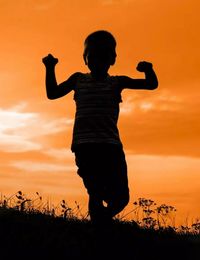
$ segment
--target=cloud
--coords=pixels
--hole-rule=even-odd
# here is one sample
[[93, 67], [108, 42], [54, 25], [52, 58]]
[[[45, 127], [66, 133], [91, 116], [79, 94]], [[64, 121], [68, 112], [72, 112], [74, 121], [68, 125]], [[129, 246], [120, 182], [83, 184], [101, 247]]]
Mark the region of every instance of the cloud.
[[44, 151], [43, 152], [43, 153], [48, 155], [52, 157], [60, 160], [65, 159], [73, 159], [74, 157], [72, 151], [69, 149], [61, 148], [59, 149], [51, 149]]
[[[133, 169], [132, 172], [137, 172], [137, 174], [143, 173], [148, 174], [149, 174], [149, 178], [153, 178], [157, 176], [166, 176], [171, 179], [173, 179], [174, 173], [176, 173], [176, 177], [180, 176], [182, 179], [182, 177], [190, 179], [190, 178], [194, 178], [194, 179], [199, 175], [200, 163], [200, 158], [195, 158], [187, 156], [172, 156], [158, 155], [138, 154], [134, 154], [130, 152], [127, 152], [126, 155], [127, 160], [129, 163], [129, 167]], [[188, 172], [190, 172], [189, 176]], [[147, 176], [144, 177], [147, 178]]]
[[127, 97], [127, 99], [126, 97], [120, 107], [120, 114], [125, 115], [127, 115], [133, 112], [135, 107], [135, 105], [133, 101], [133, 98], [129, 97]]
[[0, 150], [7, 152], [22, 152], [34, 150], [40, 150], [42, 147], [42, 145], [34, 141], [34, 138], [42, 136], [49, 135], [65, 131], [72, 125], [73, 121], [72, 119], [61, 118], [55, 119], [49, 119], [38, 113], [28, 112], [24, 111], [27, 106], [27, 103], [20, 103], [13, 107], [6, 109], [0, 109]]
[[30, 151], [39, 150], [43, 147], [41, 145], [32, 141], [26, 140], [27, 139], [21, 136], [15, 136], [5, 135], [0, 133], [0, 150], [4, 151], [5, 152], [23, 152]]
[[76, 170], [75, 166], [71, 165], [64, 165], [66, 164], [60, 165], [51, 163], [37, 162], [25, 160], [21, 160], [23, 161], [14, 161], [10, 163], [10, 167], [11, 166], [20, 170], [22, 170], [28, 172], [65, 172], [74, 171]]
[[151, 102], [141, 102], [140, 107], [140, 109], [144, 111], [145, 112], [149, 111], [150, 110], [154, 109], [154, 104]]
[[138, 154], [149, 154], [172, 155], [177, 155], [199, 157], [200, 153], [199, 147], [200, 143], [199, 130], [200, 132], [199, 115], [200, 112], [198, 102], [199, 104], [198, 98], [189, 98], [183, 95], [179, 96], [175, 92], [157, 89], [158, 91], [146, 93], [142, 91], [131, 96], [128, 92], [124, 92], [124, 101], [125, 103], [128, 96], [128, 106], [120, 118], [119, 123], [120, 135], [124, 145], [127, 149], [131, 150]]
[[183, 106], [183, 100], [179, 97], [173, 94], [168, 91], [161, 91], [160, 90], [158, 94], [150, 93], [146, 93], [138, 94], [140, 93], [135, 93], [131, 96], [127, 96], [125, 91], [122, 104], [121, 103], [120, 109], [120, 113], [123, 115], [129, 115], [132, 113], [143, 112], [145, 113], [151, 111], [157, 111], [155, 112], [162, 111], [175, 111], [179, 110], [184, 107]]

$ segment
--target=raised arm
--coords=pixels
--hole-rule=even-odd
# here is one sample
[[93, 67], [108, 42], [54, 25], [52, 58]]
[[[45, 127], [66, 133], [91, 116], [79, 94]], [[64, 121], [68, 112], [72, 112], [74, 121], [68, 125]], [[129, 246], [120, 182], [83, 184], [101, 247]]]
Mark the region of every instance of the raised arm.
[[76, 84], [77, 74], [79, 73], [74, 73], [73, 75], [69, 77], [69, 79], [58, 85], [57, 82], [55, 72], [55, 67], [58, 62], [58, 59], [53, 57], [50, 53], [49, 55], [43, 58], [42, 60], [46, 68], [46, 91], [48, 99], [56, 99], [64, 96], [74, 89], [74, 85]]
[[119, 76], [119, 80], [121, 88], [124, 89], [126, 88], [131, 89], [142, 89], [153, 90], [157, 88], [158, 86], [158, 80], [155, 72], [151, 63], [143, 61], [139, 63], [136, 69], [141, 72], [144, 72], [145, 74], [145, 78], [143, 79], [135, 79], [125, 76]]

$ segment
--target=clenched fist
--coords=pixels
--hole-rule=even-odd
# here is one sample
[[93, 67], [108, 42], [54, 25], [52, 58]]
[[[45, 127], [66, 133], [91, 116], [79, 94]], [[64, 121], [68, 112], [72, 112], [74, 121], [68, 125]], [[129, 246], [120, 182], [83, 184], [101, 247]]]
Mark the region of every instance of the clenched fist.
[[139, 62], [136, 69], [140, 72], [145, 72], [149, 70], [150, 69], [152, 69], [152, 63], [144, 61], [140, 62]]
[[44, 57], [42, 60], [42, 61], [46, 67], [53, 67], [58, 63], [58, 59], [54, 57], [52, 56], [54, 55], [48, 54], [48, 56]]

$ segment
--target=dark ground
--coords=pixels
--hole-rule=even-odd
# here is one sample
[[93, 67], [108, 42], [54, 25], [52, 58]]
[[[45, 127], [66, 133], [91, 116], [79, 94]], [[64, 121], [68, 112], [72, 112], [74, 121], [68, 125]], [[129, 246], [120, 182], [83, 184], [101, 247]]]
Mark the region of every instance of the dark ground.
[[89, 221], [81, 221], [76, 219], [66, 220], [60, 218], [56, 218], [39, 213], [35, 214], [28, 214], [17, 211], [0, 208], [0, 260], [19, 259], [95, 259], [129, 259], [133, 260], [166, 259], [186, 260], [200, 259], [200, 235], [179, 235], [172, 230], [164, 231], [146, 230], [141, 228], [134, 222], [121, 222], [117, 221], [110, 227], [93, 227]]

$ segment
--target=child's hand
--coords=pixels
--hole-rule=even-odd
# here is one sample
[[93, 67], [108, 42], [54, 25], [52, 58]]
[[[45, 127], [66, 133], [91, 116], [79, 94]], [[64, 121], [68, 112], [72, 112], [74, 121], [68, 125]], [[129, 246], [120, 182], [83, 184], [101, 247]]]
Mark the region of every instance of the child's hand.
[[144, 61], [140, 62], [139, 62], [136, 69], [140, 72], [145, 72], [149, 70], [150, 69], [152, 69], [152, 63]]
[[58, 59], [53, 57], [53, 55], [49, 54], [47, 55], [49, 56], [44, 57], [42, 60], [42, 61], [46, 67], [53, 67], [58, 63]]

